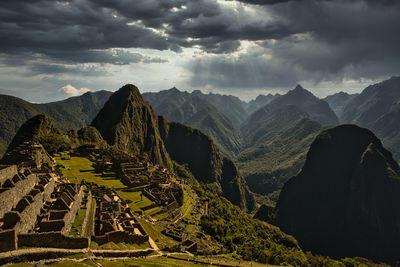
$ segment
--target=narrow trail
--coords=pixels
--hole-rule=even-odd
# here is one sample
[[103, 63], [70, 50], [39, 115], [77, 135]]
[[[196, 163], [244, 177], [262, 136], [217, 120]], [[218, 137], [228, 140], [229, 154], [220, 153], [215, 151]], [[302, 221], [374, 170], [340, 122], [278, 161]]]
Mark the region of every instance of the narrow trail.
[[155, 251], [160, 255], [164, 255], [163, 254], [157, 245], [149, 235], [149, 241], [148, 241], [150, 245], [154, 250]]

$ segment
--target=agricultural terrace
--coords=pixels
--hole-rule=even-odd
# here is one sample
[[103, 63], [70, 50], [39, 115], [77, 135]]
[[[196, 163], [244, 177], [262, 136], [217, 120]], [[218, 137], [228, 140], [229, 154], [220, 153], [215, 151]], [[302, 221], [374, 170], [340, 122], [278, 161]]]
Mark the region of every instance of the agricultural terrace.
[[[102, 185], [115, 189], [118, 194], [129, 203], [129, 206], [133, 212], [140, 214], [147, 214], [155, 210], [146, 210], [146, 207], [155, 204], [139, 191], [135, 192], [124, 192], [123, 189], [129, 188], [123, 184], [117, 176], [115, 171], [110, 167], [101, 173], [96, 173], [94, 167], [92, 166], [94, 162], [99, 155], [95, 154], [91, 154], [91, 160], [85, 157], [75, 156], [69, 156], [68, 152], [62, 152], [54, 155], [54, 157], [61, 172], [69, 181], [79, 183], [84, 179], [89, 182], [93, 182]], [[169, 216], [160, 214], [159, 216]]]

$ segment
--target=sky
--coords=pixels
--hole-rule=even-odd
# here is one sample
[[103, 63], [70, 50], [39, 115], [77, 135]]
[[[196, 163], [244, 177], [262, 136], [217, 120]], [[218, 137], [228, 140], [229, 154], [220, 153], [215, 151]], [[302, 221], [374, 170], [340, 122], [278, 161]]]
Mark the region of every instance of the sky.
[[14, 95], [32, 102], [49, 102], [84, 93], [88, 91], [107, 90], [113, 91], [128, 83], [135, 84], [143, 92], [164, 90], [175, 86], [181, 90], [190, 91], [198, 89], [202, 91], [235, 95], [247, 101], [261, 94], [289, 91], [299, 84], [321, 97], [340, 91], [352, 93], [359, 92], [367, 86], [400, 74], [400, 1], [394, 0], [168, 0], [0, 0], [0, 93]]

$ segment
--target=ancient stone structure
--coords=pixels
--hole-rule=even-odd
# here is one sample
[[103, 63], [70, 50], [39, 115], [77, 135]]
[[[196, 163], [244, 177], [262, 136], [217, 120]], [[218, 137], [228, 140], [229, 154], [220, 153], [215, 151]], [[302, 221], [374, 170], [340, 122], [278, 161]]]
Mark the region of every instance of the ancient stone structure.
[[31, 169], [24, 167], [19, 168], [14, 165], [9, 166], [2, 166], [1, 179], [2, 182], [0, 190], [0, 243], [8, 244], [12, 246], [1, 246], [0, 250], [3, 251], [17, 248], [17, 239], [18, 235], [27, 233], [33, 230], [35, 226], [37, 216], [40, 214], [45, 202], [49, 200], [55, 186], [55, 182], [57, 178], [55, 174], [37, 168]]
[[110, 242], [121, 243], [119, 242], [140, 244], [148, 241], [149, 237], [140, 223], [136, 219], [126, 202], [113, 190], [103, 186], [99, 186], [93, 183], [87, 184], [87, 185], [96, 200], [95, 227], [94, 236], [92, 236], [92, 241], [94, 241], [100, 245]]
[[44, 207], [38, 223], [38, 227], [36, 230], [39, 232], [60, 232], [61, 234], [68, 235], [70, 231], [73, 222], [77, 213], [80, 208], [84, 193], [83, 187], [75, 184], [69, 183], [61, 183], [56, 189], [53, 193], [53, 197]]

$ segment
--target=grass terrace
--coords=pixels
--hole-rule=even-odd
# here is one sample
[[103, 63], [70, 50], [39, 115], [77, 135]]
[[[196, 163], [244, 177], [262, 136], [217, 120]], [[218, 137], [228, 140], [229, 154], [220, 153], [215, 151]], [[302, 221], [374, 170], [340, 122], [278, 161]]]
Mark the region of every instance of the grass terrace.
[[[141, 191], [133, 192], [125, 192], [121, 190], [128, 188], [119, 179], [114, 171], [110, 169], [102, 173], [96, 173], [92, 165], [93, 163], [89, 158], [74, 156], [67, 157], [66, 152], [62, 152], [55, 155], [55, 159], [60, 166], [61, 164], [60, 170], [65, 177], [71, 182], [80, 183], [84, 179], [89, 182], [92, 182], [115, 189], [121, 197], [129, 202], [129, 207], [133, 211], [141, 214], [145, 212], [141, 209], [154, 203], [144, 195], [141, 196]], [[128, 166], [137, 166], [138, 165], [124, 163]], [[91, 155], [92, 160], [96, 159], [96, 155]]]
[[81, 208], [76, 216], [71, 228], [70, 235], [71, 236], [80, 236], [82, 232], [82, 226], [85, 216], [86, 212], [86, 208]]
[[101, 245], [99, 245], [95, 242], [93, 240], [90, 244], [90, 248], [92, 249], [107, 250], [105, 249], [112, 250], [131, 250], [146, 249], [151, 248], [150, 244], [147, 242], [140, 244], [133, 244], [119, 243], [109, 242], [105, 244]]

